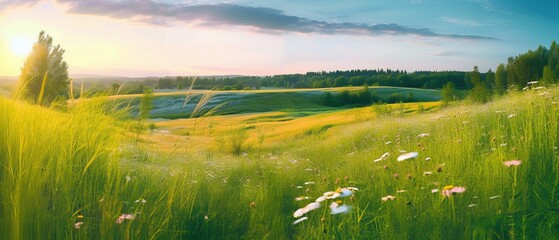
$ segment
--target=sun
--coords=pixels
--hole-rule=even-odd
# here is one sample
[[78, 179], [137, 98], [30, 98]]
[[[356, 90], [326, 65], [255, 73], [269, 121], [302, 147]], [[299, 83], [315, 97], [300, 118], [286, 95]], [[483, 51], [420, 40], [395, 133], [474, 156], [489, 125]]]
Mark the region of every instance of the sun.
[[28, 55], [31, 51], [34, 43], [32, 39], [24, 37], [15, 37], [11, 39], [10, 44], [10, 48], [13, 54], [22, 57]]

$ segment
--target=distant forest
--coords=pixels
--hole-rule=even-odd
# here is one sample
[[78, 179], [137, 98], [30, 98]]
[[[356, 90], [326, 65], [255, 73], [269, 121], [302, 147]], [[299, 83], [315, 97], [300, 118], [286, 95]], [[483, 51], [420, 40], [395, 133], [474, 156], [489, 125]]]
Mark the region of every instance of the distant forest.
[[[510, 88], [522, 89], [528, 82], [539, 81], [546, 83], [556, 83], [559, 78], [559, 48], [554, 40], [549, 48], [539, 46], [536, 50], [532, 50], [514, 57], [510, 57], [507, 62], [499, 65], [495, 72], [491, 69], [487, 72], [480, 74], [475, 66], [472, 72], [450, 71], [424, 71], [408, 72], [399, 70], [383, 69], [373, 69], [323, 72], [309, 72], [305, 74], [294, 74], [267, 76], [203, 77], [165, 77], [154, 79], [147, 79], [142, 82], [128, 83], [119, 93], [142, 93], [144, 88], [167, 89], [188, 89], [191, 85], [195, 89], [226, 90], [248, 90], [265, 88], [319, 88], [353, 86], [388, 86], [433, 89], [442, 89], [447, 83], [452, 82], [457, 90], [470, 90], [478, 83], [484, 83], [489, 92], [501, 94]], [[115, 82], [111, 89], [116, 90], [121, 86]]]

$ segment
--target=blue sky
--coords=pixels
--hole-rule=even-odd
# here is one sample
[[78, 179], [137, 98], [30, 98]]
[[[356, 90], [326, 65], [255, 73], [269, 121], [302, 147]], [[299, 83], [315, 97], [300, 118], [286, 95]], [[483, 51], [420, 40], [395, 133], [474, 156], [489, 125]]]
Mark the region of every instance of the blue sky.
[[22, 48], [26, 39], [33, 39], [43, 29], [65, 48], [71, 74], [90, 74], [136, 76], [231, 74], [262, 75], [329, 70], [392, 68], [411, 71], [420, 70], [470, 70], [477, 64], [483, 72], [494, 68], [508, 58], [541, 45], [547, 46], [558, 37], [554, 26], [559, 20], [559, 1], [481, 0], [397, 0], [389, 1], [293, 0], [181, 1], [123, 0], [119, 1], [103, 0], [17, 0], [0, 1], [0, 62], [0, 75], [16, 75], [24, 58], [15, 48]]

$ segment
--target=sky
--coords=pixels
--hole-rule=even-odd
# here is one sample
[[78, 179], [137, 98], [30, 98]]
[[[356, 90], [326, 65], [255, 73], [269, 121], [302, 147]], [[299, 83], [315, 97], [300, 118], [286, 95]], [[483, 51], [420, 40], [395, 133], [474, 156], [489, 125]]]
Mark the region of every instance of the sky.
[[468, 71], [479, 65], [480, 71], [494, 70], [499, 63], [506, 62], [508, 57], [517, 55], [540, 45], [547, 46], [554, 40], [559, 40], [555, 26], [559, 21], [559, 0], [530, 1], [514, 0], [393, 0], [389, 1], [307, 0], [235, 0], [225, 1], [203, 0], [194, 1], [148, 0], [0, 0], [0, 76], [18, 76], [24, 61], [40, 31], [45, 30], [65, 51], [64, 58], [68, 64], [70, 75], [86, 74], [130, 77], [192, 75], [268, 75], [356, 69], [396, 69], [410, 71], [427, 70], [440, 71], [453, 70]]

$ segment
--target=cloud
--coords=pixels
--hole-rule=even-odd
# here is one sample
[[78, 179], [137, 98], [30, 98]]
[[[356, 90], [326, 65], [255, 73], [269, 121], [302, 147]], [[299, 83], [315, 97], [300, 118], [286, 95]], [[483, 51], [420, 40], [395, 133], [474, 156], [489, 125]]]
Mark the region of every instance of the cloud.
[[31, 6], [37, 3], [40, 0], [0, 0], [0, 13], [1, 13], [14, 7], [26, 7]]
[[183, 3], [167, 3], [150, 0], [123, 0], [119, 1], [99, 0], [58, 0], [58, 2], [65, 4], [69, 13], [77, 14], [107, 16], [112, 18], [136, 21], [155, 25], [172, 26], [181, 25], [214, 28], [243, 28], [253, 31], [272, 34], [291, 33], [313, 33], [331, 35], [394, 36], [403, 35], [425, 37], [433, 37], [468, 40], [489, 40], [494, 38], [485, 36], [471, 35], [447, 34], [438, 33], [428, 28], [420, 28], [403, 26], [395, 23], [366, 24], [346, 22], [330, 22], [314, 20], [303, 17], [289, 15], [280, 10], [266, 7], [254, 7], [228, 3], [212, 4], [199, 4], [195, 5]]
[[458, 18], [448, 16], [444, 16], [439, 19], [445, 22], [454, 24], [458, 25], [467, 26], [480, 26], [483, 25], [479, 22], [475, 20], [468, 19]]
[[455, 56], [462, 56], [466, 55], [466, 52], [460, 51], [444, 51], [442, 52], [430, 53], [429, 55], [442, 57]]

